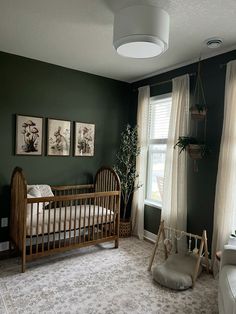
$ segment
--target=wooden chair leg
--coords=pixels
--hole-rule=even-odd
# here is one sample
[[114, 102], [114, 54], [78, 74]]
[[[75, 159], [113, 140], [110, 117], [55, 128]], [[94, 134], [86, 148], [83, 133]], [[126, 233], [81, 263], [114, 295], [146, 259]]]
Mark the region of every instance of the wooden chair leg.
[[151, 257], [148, 268], [148, 271], [150, 271], [152, 266], [155, 255], [156, 254], [156, 250], [157, 250], [160, 237], [164, 229], [164, 221], [161, 221], [161, 223], [158, 231], [157, 238], [153, 252], [152, 256]]
[[118, 248], [119, 246], [119, 239], [116, 239], [115, 242], [115, 248]]
[[206, 230], [204, 230], [204, 250], [205, 254], [206, 268], [208, 275], [209, 273], [209, 264], [208, 251], [207, 236]]
[[202, 240], [201, 238], [200, 248], [199, 250], [197, 262], [195, 268], [192, 279], [193, 282], [192, 287], [194, 287], [196, 279], [197, 279], [199, 268], [201, 260], [202, 252], [203, 252], [204, 242], [204, 233], [203, 231]]

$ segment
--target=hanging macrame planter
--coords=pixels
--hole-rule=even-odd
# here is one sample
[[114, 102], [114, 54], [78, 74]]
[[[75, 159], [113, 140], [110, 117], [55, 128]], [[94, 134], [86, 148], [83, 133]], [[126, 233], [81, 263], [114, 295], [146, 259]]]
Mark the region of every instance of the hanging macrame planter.
[[[198, 70], [195, 88], [194, 93], [194, 104], [190, 109], [191, 116], [192, 120], [195, 120], [195, 136], [196, 140], [198, 143], [193, 145], [189, 145], [188, 147], [188, 151], [189, 155], [193, 160], [193, 164], [194, 172], [198, 172], [198, 160], [202, 159], [206, 157], [209, 151], [209, 150], [206, 144], [206, 138], [207, 116], [207, 110], [206, 101], [201, 75], [201, 66], [200, 59], [198, 65]], [[199, 123], [197, 123], [202, 121], [204, 121], [204, 136], [203, 140], [198, 140], [198, 129]]]
[[201, 159], [205, 157], [205, 146], [204, 144], [200, 145], [202, 144], [189, 144], [187, 148], [188, 153], [191, 158], [195, 160], [197, 159]]
[[[204, 92], [202, 81], [200, 74], [200, 59], [199, 61], [198, 68], [198, 72], [196, 81], [196, 85], [194, 91], [194, 105], [190, 109], [191, 116], [194, 121], [195, 119], [195, 131], [193, 136], [183, 136], [179, 137], [177, 142], [173, 148], [179, 147], [179, 154], [184, 151], [187, 151], [189, 157], [193, 160], [194, 172], [198, 172], [198, 160], [205, 158], [209, 152], [209, 150], [206, 144], [206, 133], [207, 111], [206, 102]], [[204, 121], [204, 139], [198, 139], [198, 125], [200, 121]]]
[[195, 120], [202, 120], [206, 119], [207, 109], [206, 105], [206, 101], [204, 91], [201, 77], [200, 72], [200, 61], [199, 59], [198, 67], [198, 71], [195, 88], [194, 93], [194, 104], [190, 109], [191, 114], [191, 118]]
[[186, 150], [191, 158], [194, 159], [200, 159], [204, 158], [207, 152], [207, 148], [205, 144], [203, 143], [199, 143], [197, 139], [194, 137], [179, 137], [178, 141], [177, 142], [174, 147], [174, 148], [179, 147], [180, 149], [179, 153]]

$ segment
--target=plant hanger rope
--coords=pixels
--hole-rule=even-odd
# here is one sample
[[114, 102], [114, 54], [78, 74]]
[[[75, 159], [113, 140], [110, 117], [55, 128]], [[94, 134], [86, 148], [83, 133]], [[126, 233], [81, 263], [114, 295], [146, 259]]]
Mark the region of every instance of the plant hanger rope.
[[[207, 109], [207, 105], [204, 91], [203, 84], [201, 76], [201, 58], [199, 58], [198, 66], [196, 83], [194, 93], [194, 98], [197, 104], [195, 105], [199, 105], [201, 101], [201, 97], [205, 108], [206, 109]], [[207, 120], [207, 116], [205, 116], [204, 131], [204, 142], [206, 142], [206, 136]], [[198, 123], [196, 123], [196, 137], [198, 133]]]

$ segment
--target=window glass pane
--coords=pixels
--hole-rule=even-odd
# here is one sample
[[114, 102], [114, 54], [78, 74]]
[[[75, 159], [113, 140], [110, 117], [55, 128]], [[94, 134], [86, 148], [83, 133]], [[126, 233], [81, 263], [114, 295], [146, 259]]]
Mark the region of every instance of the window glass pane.
[[165, 98], [156, 100], [152, 100], [150, 105], [149, 122], [149, 126], [150, 128], [149, 133], [150, 139], [167, 139], [168, 135], [169, 123], [170, 118], [171, 102], [171, 97], [167, 97]]
[[165, 166], [166, 144], [160, 144], [156, 145], [149, 145], [148, 175], [147, 194], [147, 198], [150, 200], [162, 203], [163, 191], [164, 168]]

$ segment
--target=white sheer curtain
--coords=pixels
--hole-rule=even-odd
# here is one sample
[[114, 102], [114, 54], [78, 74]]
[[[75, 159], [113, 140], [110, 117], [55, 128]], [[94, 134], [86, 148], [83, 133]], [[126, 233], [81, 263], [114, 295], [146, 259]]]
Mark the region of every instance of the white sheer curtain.
[[235, 220], [236, 214], [236, 60], [227, 63], [227, 68], [225, 88], [225, 98], [224, 117], [223, 126], [220, 149], [216, 187], [215, 197], [214, 220], [214, 225], [212, 247], [212, 260], [214, 260], [216, 251], [223, 249], [224, 244], [226, 244], [233, 227], [236, 222]]
[[174, 149], [174, 146], [180, 136], [188, 136], [189, 130], [189, 75], [185, 75], [173, 79], [172, 98], [172, 106], [170, 119], [169, 132], [168, 136], [166, 157], [164, 177], [163, 202], [162, 209], [162, 217], [166, 222], [169, 225], [180, 230], [186, 230], [187, 220], [187, 154], [183, 151], [180, 155], [178, 148]]
[[144, 230], [144, 206], [146, 183], [147, 152], [148, 146], [147, 147], [148, 133], [148, 117], [150, 97], [150, 89], [148, 85], [143, 87], [139, 88], [138, 97], [137, 121], [138, 131], [138, 135], [139, 145], [141, 149], [140, 155], [136, 158], [136, 169], [139, 175], [139, 181], [142, 185], [141, 188], [134, 192], [132, 204], [132, 224], [133, 234], [138, 236], [141, 240], [143, 238]]

